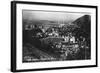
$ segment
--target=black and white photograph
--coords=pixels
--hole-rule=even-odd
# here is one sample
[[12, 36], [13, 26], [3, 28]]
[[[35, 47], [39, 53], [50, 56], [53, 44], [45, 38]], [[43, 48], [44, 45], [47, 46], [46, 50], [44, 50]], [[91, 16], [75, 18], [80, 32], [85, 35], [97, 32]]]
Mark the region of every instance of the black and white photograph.
[[58, 61], [76, 60], [82, 60], [91, 59], [91, 14], [89, 13], [85, 13], [77, 12], [79, 13], [73, 12], [63, 12], [47, 11], [43, 10], [45, 11], [23, 10], [22, 12], [23, 28], [23, 32], [22, 30], [23, 36], [22, 34], [23, 38], [23, 63], [30, 62], [35, 62]]
[[46, 70], [61, 69], [78, 68], [93, 67], [97, 67], [97, 6], [82, 5], [64, 4], [52, 3], [32, 2], [28, 2], [12, 1], [11, 6], [12, 7], [11, 10], [11, 68], [12, 72], [31, 71]]

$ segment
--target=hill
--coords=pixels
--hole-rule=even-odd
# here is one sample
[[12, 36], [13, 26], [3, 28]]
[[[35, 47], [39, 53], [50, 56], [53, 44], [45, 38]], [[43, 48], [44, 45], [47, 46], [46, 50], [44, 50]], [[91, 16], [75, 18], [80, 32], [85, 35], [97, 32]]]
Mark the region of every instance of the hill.
[[79, 26], [81, 30], [88, 34], [89, 36], [91, 32], [91, 16], [89, 15], [85, 15], [75, 20], [73, 23]]

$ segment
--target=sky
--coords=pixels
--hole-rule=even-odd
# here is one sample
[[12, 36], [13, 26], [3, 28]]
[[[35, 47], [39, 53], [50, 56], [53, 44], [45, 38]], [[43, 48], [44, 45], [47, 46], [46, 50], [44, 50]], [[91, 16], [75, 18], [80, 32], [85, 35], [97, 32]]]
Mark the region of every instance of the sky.
[[36, 21], [45, 20], [58, 22], [65, 23], [73, 22], [74, 21], [82, 16], [86, 15], [88, 13], [82, 13], [68, 12], [63, 12], [59, 11], [61, 12], [49, 11], [36, 11], [32, 10], [34, 11], [30, 10], [23, 10], [23, 14], [21, 15], [23, 15], [23, 19], [26, 20], [31, 20]]

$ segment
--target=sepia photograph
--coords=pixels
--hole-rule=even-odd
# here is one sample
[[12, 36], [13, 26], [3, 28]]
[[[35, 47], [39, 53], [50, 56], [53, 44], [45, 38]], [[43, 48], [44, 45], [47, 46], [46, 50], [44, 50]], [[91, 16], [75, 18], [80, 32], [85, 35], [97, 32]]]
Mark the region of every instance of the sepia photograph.
[[53, 11], [37, 10], [39, 11], [31, 10], [23, 10], [22, 13], [23, 31], [22, 30], [23, 36], [22, 34], [23, 40], [23, 63], [30, 62], [35, 62], [58, 61], [76, 60], [82, 60], [91, 59], [91, 15], [90, 13], [74, 12]]

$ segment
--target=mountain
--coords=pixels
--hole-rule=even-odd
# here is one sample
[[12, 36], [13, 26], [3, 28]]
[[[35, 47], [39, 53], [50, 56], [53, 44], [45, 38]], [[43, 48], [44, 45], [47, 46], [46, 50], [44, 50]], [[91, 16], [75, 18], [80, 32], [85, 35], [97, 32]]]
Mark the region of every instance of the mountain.
[[89, 15], [85, 15], [75, 20], [73, 23], [74, 24], [78, 25], [82, 31], [83, 31], [87, 34], [89, 35], [87, 36], [90, 36], [91, 28], [91, 16]]

